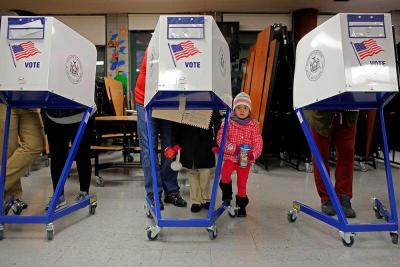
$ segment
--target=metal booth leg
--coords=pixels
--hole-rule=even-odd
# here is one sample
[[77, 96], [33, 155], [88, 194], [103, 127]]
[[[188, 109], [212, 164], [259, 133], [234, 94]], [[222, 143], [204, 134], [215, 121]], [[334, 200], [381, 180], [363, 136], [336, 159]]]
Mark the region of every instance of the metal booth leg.
[[[146, 198], [145, 210], [147, 217], [152, 217], [155, 221], [155, 225], [146, 228], [147, 236], [149, 240], [156, 240], [162, 227], [205, 227], [209, 234], [209, 238], [213, 240], [217, 237], [217, 228], [215, 223], [218, 218], [228, 207], [222, 206], [215, 210], [214, 211], [216, 200], [219, 178], [220, 176], [227, 130], [229, 117], [227, 115], [225, 119], [221, 145], [221, 149], [219, 155], [216, 167], [212, 189], [210, 202], [210, 206], [207, 219], [182, 219], [162, 218], [160, 210], [160, 204], [157, 196], [154, 197], [155, 207], [151, 207], [150, 200]], [[151, 108], [146, 108], [146, 123], [148, 139], [150, 159], [151, 170], [152, 172], [153, 192], [158, 192], [158, 180], [156, 166], [156, 156], [153, 149], [153, 143], [151, 116]], [[227, 107], [227, 114], [229, 113], [229, 109]]]
[[158, 196], [158, 179], [156, 167], [157, 159], [156, 161], [156, 156], [154, 152], [154, 142], [152, 134], [152, 120], [151, 113], [152, 109], [148, 107], [145, 109], [145, 113], [146, 127], [147, 131], [150, 162], [152, 177], [152, 181], [154, 204], [154, 208], [151, 207], [150, 198], [149, 200], [146, 196], [146, 200], [147, 210], [145, 206], [147, 216], [150, 217], [150, 214], [152, 214], [155, 221], [155, 226], [149, 226], [146, 228], [147, 236], [149, 240], [156, 240], [158, 237], [161, 229], [158, 225], [159, 220], [162, 220], [161, 215], [160, 204]]
[[390, 212], [387, 211], [381, 201], [376, 198], [373, 198], [373, 208], [377, 218], [385, 218], [387, 222], [383, 223], [355, 224], [349, 224], [344, 216], [343, 211], [339, 203], [332, 184], [329, 179], [328, 174], [323, 163], [322, 158], [315, 143], [308, 125], [304, 117], [303, 110], [299, 109], [296, 112], [311, 150], [316, 159], [317, 167], [321, 174], [323, 181], [333, 205], [337, 213], [338, 219], [332, 218], [297, 201], [293, 201], [293, 209], [288, 212], [288, 221], [293, 222], [297, 219], [297, 213], [301, 211], [321, 221], [338, 229], [344, 245], [347, 246], [351, 246], [354, 242], [354, 232], [364, 232], [383, 231], [390, 232], [390, 236], [394, 244], [397, 244], [398, 240], [398, 220], [395, 196], [391, 170], [389, 159], [389, 153], [384, 120], [383, 107], [379, 108], [381, 132], [382, 131], [385, 166], [389, 198], [390, 202]]
[[289, 211], [288, 216], [288, 221], [293, 222], [296, 220], [298, 212], [302, 211], [310, 216], [314, 217], [314, 218], [332, 226], [338, 229], [344, 244], [347, 246], [351, 246], [354, 241], [354, 233], [348, 231], [347, 228], [348, 222], [345, 216], [337, 195], [336, 194], [335, 190], [323, 161], [323, 159], [321, 155], [313, 137], [309, 126], [305, 118], [304, 113], [302, 109], [297, 109], [295, 111], [300, 123], [313, 156], [315, 157], [316, 164], [319, 171], [325, 187], [335, 210], [337, 215], [337, 219], [328, 216], [308, 206], [296, 201], [293, 202], [293, 209]]

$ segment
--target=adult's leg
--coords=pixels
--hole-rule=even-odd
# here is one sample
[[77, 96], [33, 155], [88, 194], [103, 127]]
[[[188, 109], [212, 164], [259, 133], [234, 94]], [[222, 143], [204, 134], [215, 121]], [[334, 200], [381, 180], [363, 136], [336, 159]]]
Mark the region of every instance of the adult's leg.
[[[71, 126], [67, 124], [60, 124], [56, 123], [49, 119], [46, 125], [49, 147], [50, 159], [51, 157], [50, 166], [51, 175], [54, 191], [57, 186], [60, 177], [68, 155], [69, 149], [69, 142], [71, 134]], [[62, 195], [65, 193], [62, 191]]]
[[202, 197], [200, 183], [200, 174], [199, 169], [192, 169], [190, 170], [189, 171], [190, 191], [190, 196], [192, 204], [201, 204], [202, 202]]
[[[13, 109], [11, 110], [10, 121], [9, 133], [8, 142], [7, 155], [7, 159], [14, 153], [18, 146], [18, 116]], [[6, 200], [12, 195], [20, 199], [22, 192], [21, 183], [19, 178], [12, 185], [8, 179], [9, 169], [8, 167], [10, 163], [7, 161], [7, 167], [5, 181], [5, 185], [8, 185], [5, 189], [5, 194], [4, 196]], [[0, 146], [2, 150], [3, 142], [4, 129], [5, 121], [6, 105], [0, 103]], [[2, 153], [0, 153], [0, 163], [2, 158]]]
[[[161, 164], [160, 173], [163, 186], [166, 196], [174, 193], [179, 192], [179, 187], [177, 179], [178, 172], [172, 170], [171, 167], [172, 159], [167, 159], [162, 152], [161, 156]], [[161, 144], [162, 151], [166, 148], [172, 146], [172, 122], [165, 120], [158, 120], [159, 124]]]
[[199, 172], [200, 180], [201, 196], [202, 202], [203, 204], [208, 202], [210, 201], [211, 193], [211, 183], [212, 179], [211, 170], [210, 168], [203, 168], [198, 170]]
[[[330, 137], [326, 137], [321, 135], [312, 128], [311, 127], [311, 131], [315, 142], [323, 159], [326, 168], [329, 175], [329, 148], [331, 139]], [[312, 159], [312, 160], [314, 168], [314, 174], [315, 182], [317, 190], [322, 202], [329, 200], [329, 196], [326, 189], [322, 179], [321, 176], [320, 172], [317, 167], [316, 159], [315, 158], [313, 154]]]
[[[137, 132], [139, 140], [139, 145], [141, 149], [141, 162], [144, 174], [145, 189], [148, 194], [153, 192], [152, 183], [152, 175], [151, 171], [150, 160], [155, 160], [156, 168], [159, 175], [158, 157], [156, 156], [155, 159], [150, 159], [150, 156], [148, 142], [147, 128], [145, 118], [145, 110], [143, 106], [139, 104], [136, 104], [137, 116]], [[158, 155], [156, 150], [157, 144], [157, 137], [156, 133], [157, 123], [155, 119], [151, 120], [155, 123], [152, 124], [153, 131], [152, 135], [154, 144], [155, 155]], [[162, 187], [161, 178], [158, 174], [158, 185], [159, 193], [162, 192]]]
[[[80, 191], [84, 192], [89, 193], [91, 178], [92, 171], [90, 155], [90, 149], [93, 126], [93, 118], [90, 118], [87, 125], [85, 132], [80, 143], [79, 148], [75, 157], [79, 179], [80, 187]], [[76, 134], [77, 131], [80, 125], [80, 123], [73, 124], [73, 128], [72, 132]], [[73, 140], [74, 136], [72, 139]]]
[[345, 196], [352, 197], [353, 171], [354, 160], [355, 146], [356, 126], [348, 127], [342, 124], [343, 125], [334, 125], [335, 129], [332, 139], [335, 145], [336, 151], [336, 155], [337, 161], [335, 175], [335, 189], [338, 196]]
[[22, 189], [20, 179], [30, 167], [34, 161], [34, 160], [38, 158], [44, 149], [44, 137], [43, 126], [40, 115], [39, 110], [35, 109], [14, 109], [18, 117], [18, 130], [19, 144], [13, 154], [8, 158], [7, 167], [7, 177], [5, 187], [6, 192], [11, 189], [15, 191], [16, 197], [21, 197]]

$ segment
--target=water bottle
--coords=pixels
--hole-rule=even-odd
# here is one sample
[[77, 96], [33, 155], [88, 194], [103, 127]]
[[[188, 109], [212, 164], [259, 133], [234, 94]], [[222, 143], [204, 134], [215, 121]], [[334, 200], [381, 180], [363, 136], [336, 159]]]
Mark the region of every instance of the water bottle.
[[239, 159], [239, 163], [240, 167], [244, 167], [243, 168], [247, 167], [248, 163], [248, 155], [247, 157], [249, 150], [250, 152], [251, 146], [247, 144], [242, 144], [241, 146], [240, 144]]

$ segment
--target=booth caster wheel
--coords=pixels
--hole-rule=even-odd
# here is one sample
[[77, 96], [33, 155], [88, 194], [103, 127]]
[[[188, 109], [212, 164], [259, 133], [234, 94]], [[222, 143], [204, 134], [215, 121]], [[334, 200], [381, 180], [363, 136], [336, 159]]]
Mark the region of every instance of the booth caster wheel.
[[389, 216], [384, 206], [374, 197], [373, 199], [372, 197], [373, 208], [374, 214], [375, 212], [375, 216], [377, 219], [381, 219], [384, 218], [388, 223], [389, 219]]
[[159, 235], [161, 228], [159, 226], [155, 225], [156, 226], [150, 226], [146, 228], [147, 236], [150, 241], [153, 241], [157, 239]]
[[287, 219], [289, 223], [293, 223], [294, 222], [297, 220], [297, 216], [298, 212], [296, 209], [292, 209], [288, 212], [287, 217]]
[[4, 224], [0, 224], [0, 240], [3, 240], [4, 238]]
[[398, 233], [396, 232], [390, 232], [390, 234], [391, 240], [393, 244], [398, 244]]
[[144, 209], [146, 217], [150, 219], [154, 218], [153, 217], [149, 208], [146, 202], [144, 205]]
[[238, 212], [238, 211], [235, 207], [231, 206], [230, 205], [227, 209], [228, 211], [228, 215], [232, 218], [236, 217]]
[[383, 217], [380, 213], [377, 207], [375, 206], [374, 205], [373, 210], [375, 214], [375, 217], [378, 219], [382, 219]]
[[50, 240], [48, 241], [53, 240], [54, 236], [55, 228], [53, 223], [50, 223], [46, 225], [47, 239]]
[[218, 235], [218, 231], [216, 225], [214, 225], [212, 226], [207, 228], [208, 233], [210, 240], [212, 240], [216, 239]]
[[104, 187], [104, 179], [102, 177], [98, 176], [94, 177], [96, 178], [96, 182], [97, 186], [102, 187]]
[[351, 247], [354, 243], [355, 239], [354, 238], [355, 234], [353, 233], [347, 233], [340, 231], [339, 232], [339, 233], [342, 239], [343, 245], [347, 247]]
[[97, 206], [97, 202], [94, 202], [90, 204], [89, 207], [89, 214], [94, 215], [96, 211]]

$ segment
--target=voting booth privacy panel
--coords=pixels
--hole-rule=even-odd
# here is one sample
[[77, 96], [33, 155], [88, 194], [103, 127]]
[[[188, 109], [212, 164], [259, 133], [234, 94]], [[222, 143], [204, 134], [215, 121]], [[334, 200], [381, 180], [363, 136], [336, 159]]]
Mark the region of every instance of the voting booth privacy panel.
[[[297, 46], [294, 85], [294, 108], [312, 153], [316, 160], [318, 169], [337, 215], [337, 219], [328, 216], [297, 201], [293, 201], [293, 209], [288, 212], [288, 222], [294, 222], [297, 217], [297, 213], [301, 211], [338, 229], [344, 245], [351, 246], [354, 242], [354, 232], [389, 231], [393, 243], [398, 243], [398, 220], [395, 195], [389, 158], [383, 108], [398, 91], [398, 81], [390, 14], [338, 14], [316, 28], [301, 39]], [[380, 125], [390, 208], [386, 209], [385, 205], [379, 199], [372, 197], [372, 209], [378, 219], [385, 219], [384, 223], [354, 224], [348, 223], [318, 148], [311, 133], [308, 123], [305, 119], [303, 109], [324, 110], [344, 110], [377, 109], [379, 113]]]
[[355, 105], [359, 108], [370, 107], [381, 103], [393, 93], [398, 91], [398, 86], [391, 19], [390, 14], [338, 14], [322, 24], [302, 38], [297, 45], [295, 78], [294, 83], [294, 109], [305, 107], [313, 108], [322, 106], [336, 108], [339, 103], [345, 104], [348, 108]]
[[64, 208], [56, 210], [56, 206], [63, 189], [94, 104], [96, 49], [93, 44], [57, 20], [51, 17], [1, 17], [0, 53], [2, 61], [0, 65], [0, 101], [7, 105], [5, 118], [0, 181], [0, 199], [4, 199], [4, 183], [6, 174], [8, 139], [10, 122], [11, 108], [77, 108], [85, 110], [78, 130], [76, 134], [54, 193], [44, 215], [36, 215], [18, 216], [22, 210], [16, 210], [12, 209], [15, 215], [6, 215], [5, 206], [13, 203], [12, 198], [4, 203], [0, 200], [0, 240], [4, 234], [4, 224], [18, 223], [23, 224], [46, 224], [47, 237], [50, 241], [54, 235], [54, 226], [52, 222], [88, 205], [90, 213], [94, 214], [97, 204], [96, 197], [91, 195]]
[[5, 100], [14, 106], [41, 107], [92, 107], [94, 103], [95, 64], [97, 55], [95, 46], [89, 41], [53, 17], [1, 17], [0, 51], [2, 62], [0, 66], [0, 91]]
[[179, 96], [185, 94], [186, 108], [206, 108], [230, 106], [232, 102], [230, 70], [230, 59], [229, 48], [214, 19], [210, 16], [160, 16], [160, 17], [148, 47], [145, 106], [150, 104], [154, 107], [172, 107], [179, 103]]
[[[159, 200], [155, 196], [153, 207], [148, 197], [146, 202], [145, 211], [147, 216], [154, 218], [156, 224], [147, 228], [147, 237], [151, 240], [156, 240], [162, 227], [206, 227], [211, 240], [217, 237], [217, 229], [215, 223], [224, 210], [232, 207], [222, 206], [216, 210], [214, 209], [222, 160], [223, 151], [226, 135], [227, 124], [232, 101], [231, 90], [230, 60], [229, 47], [214, 20], [211, 16], [167, 15], [160, 17], [148, 47], [145, 98], [146, 122], [149, 141], [149, 147], [153, 147], [151, 115], [153, 109], [198, 110], [202, 109], [217, 110], [226, 109], [225, 124], [221, 145], [221, 149], [216, 167], [211, 196], [210, 205], [207, 218], [203, 219], [184, 219], [162, 218]], [[153, 184], [153, 192], [158, 192], [156, 164], [156, 154], [150, 149]]]

